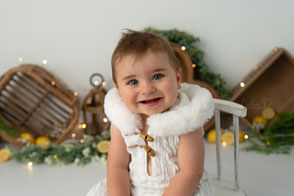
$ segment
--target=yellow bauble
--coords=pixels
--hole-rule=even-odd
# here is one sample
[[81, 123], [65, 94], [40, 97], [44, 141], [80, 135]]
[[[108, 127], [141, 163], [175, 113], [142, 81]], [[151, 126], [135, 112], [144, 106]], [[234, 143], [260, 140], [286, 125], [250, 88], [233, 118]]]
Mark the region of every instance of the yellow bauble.
[[[210, 131], [209, 132], [207, 136], [208, 141], [211, 143], [216, 143], [216, 131], [217, 130], [213, 129]], [[221, 136], [221, 138], [223, 134], [222, 130], [220, 134]]]
[[222, 137], [222, 143], [225, 145], [230, 145], [234, 143], [234, 136], [233, 132], [227, 132], [223, 134]]
[[109, 149], [110, 141], [106, 140], [102, 140], [104, 141], [99, 142], [97, 146], [97, 150], [101, 153], [107, 153]]
[[260, 123], [264, 125], [266, 124], [267, 120], [267, 119], [262, 116], [255, 116], [253, 119], [253, 123], [259, 124]]
[[262, 111], [262, 115], [265, 119], [270, 120], [274, 118], [275, 117], [275, 113], [274, 109], [269, 107], [270, 108], [267, 108]]
[[25, 133], [21, 133], [20, 137], [21, 139], [25, 139], [26, 140], [26, 144], [27, 143], [33, 144], [35, 140], [33, 136], [31, 136], [33, 135], [27, 132], [23, 132]]
[[48, 144], [52, 141], [47, 137], [41, 136], [43, 137], [38, 137], [36, 140], [36, 145], [44, 149], [47, 149], [48, 148]]
[[10, 151], [7, 149], [1, 149], [0, 152], [0, 162], [4, 162], [10, 159]]
[[243, 142], [245, 138], [245, 133], [241, 130], [239, 130], [239, 143]]

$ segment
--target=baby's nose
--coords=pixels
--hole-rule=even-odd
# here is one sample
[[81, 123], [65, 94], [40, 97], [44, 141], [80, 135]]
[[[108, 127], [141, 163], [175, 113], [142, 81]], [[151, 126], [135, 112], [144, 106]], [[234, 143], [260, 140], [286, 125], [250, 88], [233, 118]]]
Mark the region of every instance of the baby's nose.
[[151, 94], [151, 93], [155, 92], [155, 89], [152, 85], [148, 84], [144, 84], [142, 88], [142, 94], [147, 95], [147, 94]]

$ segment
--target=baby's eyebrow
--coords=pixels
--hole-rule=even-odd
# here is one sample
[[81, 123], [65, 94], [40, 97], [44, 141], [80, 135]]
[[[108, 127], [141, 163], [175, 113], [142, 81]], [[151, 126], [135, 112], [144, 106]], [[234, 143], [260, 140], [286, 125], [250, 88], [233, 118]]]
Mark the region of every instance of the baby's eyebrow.
[[166, 71], [166, 69], [162, 68], [158, 68], [160, 69], [156, 69], [151, 72], [155, 72]]
[[127, 80], [131, 78], [133, 78], [137, 75], [130, 75], [125, 77], [121, 80]]

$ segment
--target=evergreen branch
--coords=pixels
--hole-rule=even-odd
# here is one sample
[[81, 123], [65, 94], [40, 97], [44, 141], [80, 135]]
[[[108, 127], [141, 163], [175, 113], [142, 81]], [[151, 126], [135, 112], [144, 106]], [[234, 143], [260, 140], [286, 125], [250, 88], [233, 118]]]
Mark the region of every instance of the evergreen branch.
[[248, 140], [251, 145], [247, 147], [244, 148], [244, 150], [251, 151], [256, 151], [267, 154], [274, 153], [290, 154], [291, 150], [291, 145], [294, 145], [294, 114], [285, 113], [283, 114], [279, 114], [275, 120], [268, 123], [263, 134], [259, 133], [254, 127], [253, 129], [253, 133], [249, 135], [249, 140]]

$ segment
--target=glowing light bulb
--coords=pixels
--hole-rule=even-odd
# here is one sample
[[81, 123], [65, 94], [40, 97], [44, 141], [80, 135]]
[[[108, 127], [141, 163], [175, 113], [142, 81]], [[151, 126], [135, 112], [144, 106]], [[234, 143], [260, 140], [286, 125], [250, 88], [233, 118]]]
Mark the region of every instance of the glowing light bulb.
[[195, 68], [196, 66], [196, 64], [192, 64], [192, 68]]
[[99, 83], [97, 80], [93, 83], [96, 85], [100, 84]]
[[27, 169], [31, 172], [33, 169], [33, 163], [32, 162], [28, 162], [27, 165]]
[[74, 96], [77, 97], [78, 95], [78, 93], [76, 92], [74, 92]]
[[227, 146], [227, 143], [226, 142], [222, 142], [222, 146], [225, 147]]
[[181, 50], [185, 51], [186, 49], [186, 47], [185, 46], [181, 46]]
[[18, 58], [18, 61], [21, 62], [23, 61], [23, 58], [19, 57], [21, 58]]
[[82, 124], [79, 124], [78, 127], [80, 129], [82, 129]]
[[83, 130], [84, 129], [88, 126], [84, 123], [82, 125]]
[[75, 138], [76, 136], [75, 132], [74, 134], [73, 132], [72, 137]]
[[108, 120], [107, 118], [103, 118], [103, 120], [105, 123], [109, 121]]
[[106, 82], [102, 82], [102, 86], [106, 86]]
[[84, 143], [84, 139], [82, 139], [81, 138], [80, 143]]
[[45, 59], [41, 62], [45, 65], [45, 63], [46, 65], [48, 61]]
[[55, 81], [52, 81], [51, 84], [53, 86], [55, 86], [56, 82], [55, 84]]
[[250, 137], [247, 135], [245, 135], [244, 138], [247, 139]]
[[245, 83], [243, 82], [241, 82], [240, 85], [242, 88], [245, 87]]

